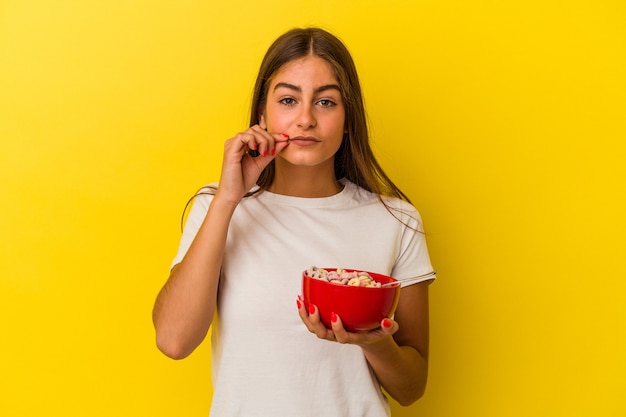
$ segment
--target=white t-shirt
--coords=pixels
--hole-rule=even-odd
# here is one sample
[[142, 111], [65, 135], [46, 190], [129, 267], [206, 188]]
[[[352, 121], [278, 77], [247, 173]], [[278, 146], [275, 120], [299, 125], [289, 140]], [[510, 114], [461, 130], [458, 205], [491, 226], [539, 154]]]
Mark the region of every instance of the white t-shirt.
[[[322, 198], [300, 198], [275, 194], [265, 191], [243, 199], [235, 211], [230, 224], [219, 287], [217, 311], [212, 326], [213, 385], [214, 389], [211, 411], [212, 417], [287, 417], [377, 417], [390, 415], [389, 405], [360, 348], [319, 339], [308, 331], [297, 313], [296, 298], [301, 292], [302, 272], [311, 266], [348, 268], [375, 272], [403, 279], [417, 276], [432, 271], [419, 214], [409, 203], [396, 199], [386, 199], [397, 219], [385, 207], [377, 196], [343, 179], [344, 189], [336, 195]], [[201, 195], [196, 199], [188, 217], [174, 265], [182, 260], [205, 217], [212, 196]]]

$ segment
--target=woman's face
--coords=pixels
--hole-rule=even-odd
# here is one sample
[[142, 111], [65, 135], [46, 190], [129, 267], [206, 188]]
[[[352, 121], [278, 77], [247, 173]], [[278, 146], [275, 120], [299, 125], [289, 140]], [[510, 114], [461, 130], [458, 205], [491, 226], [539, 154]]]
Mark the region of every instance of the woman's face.
[[297, 166], [327, 166], [334, 167], [334, 156], [341, 144], [345, 129], [345, 109], [337, 80], [330, 64], [322, 58], [311, 55], [287, 63], [273, 76], [270, 82], [265, 108], [260, 111], [260, 126], [270, 132], [288, 134], [291, 143], [276, 158]]

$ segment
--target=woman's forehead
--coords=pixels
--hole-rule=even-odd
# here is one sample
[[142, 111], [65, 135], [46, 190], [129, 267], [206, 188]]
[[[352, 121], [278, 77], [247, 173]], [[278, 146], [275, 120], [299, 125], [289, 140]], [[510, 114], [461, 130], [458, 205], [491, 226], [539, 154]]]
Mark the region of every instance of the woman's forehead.
[[278, 84], [288, 84], [301, 87], [305, 86], [310, 87], [312, 86], [317, 87], [321, 85], [339, 84], [335, 71], [331, 64], [323, 58], [313, 55], [309, 55], [304, 57], [295, 59], [286, 63], [278, 69], [274, 75], [269, 80], [271, 90]]

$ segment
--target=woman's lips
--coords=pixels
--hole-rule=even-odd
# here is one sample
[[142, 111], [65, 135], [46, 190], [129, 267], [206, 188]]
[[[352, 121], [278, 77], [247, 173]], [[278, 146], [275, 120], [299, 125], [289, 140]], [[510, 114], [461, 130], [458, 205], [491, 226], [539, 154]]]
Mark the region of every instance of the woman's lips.
[[319, 140], [313, 137], [309, 137], [300, 136], [296, 137], [289, 138], [289, 142], [300, 146], [311, 146], [319, 142]]

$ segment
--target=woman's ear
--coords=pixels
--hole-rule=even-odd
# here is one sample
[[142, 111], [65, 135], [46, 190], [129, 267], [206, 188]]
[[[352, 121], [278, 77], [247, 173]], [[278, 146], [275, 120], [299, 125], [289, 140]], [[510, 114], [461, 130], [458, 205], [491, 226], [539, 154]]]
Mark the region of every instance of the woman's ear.
[[264, 113], [264, 109], [262, 108], [260, 108], [258, 112], [258, 114], [259, 126], [263, 129], [267, 130], [267, 125], [265, 121]]

